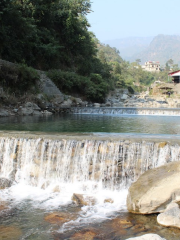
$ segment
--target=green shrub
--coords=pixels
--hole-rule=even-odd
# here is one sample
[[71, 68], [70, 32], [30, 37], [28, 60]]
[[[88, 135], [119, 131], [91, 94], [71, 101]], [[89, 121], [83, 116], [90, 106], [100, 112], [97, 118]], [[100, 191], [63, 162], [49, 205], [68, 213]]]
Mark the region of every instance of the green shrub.
[[36, 70], [23, 64], [19, 65], [3, 65], [0, 70], [0, 83], [3, 88], [11, 93], [13, 92], [17, 94], [21, 94], [24, 92], [30, 91], [33, 86], [34, 88], [34, 86], [36, 82], [39, 78], [39, 76]]
[[90, 74], [90, 77], [88, 77], [82, 76], [72, 72], [66, 72], [59, 70], [49, 70], [47, 74], [48, 76], [57, 86], [63, 93], [70, 94], [77, 93], [82, 96], [86, 99], [95, 102], [103, 102], [110, 88], [110, 87], [107, 82], [105, 82], [101, 76], [102, 75], [96, 74]]

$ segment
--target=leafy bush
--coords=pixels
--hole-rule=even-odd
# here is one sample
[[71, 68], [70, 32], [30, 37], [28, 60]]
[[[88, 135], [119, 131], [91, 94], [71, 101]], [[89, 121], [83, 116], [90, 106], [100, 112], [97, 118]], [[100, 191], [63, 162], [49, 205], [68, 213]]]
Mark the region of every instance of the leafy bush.
[[39, 76], [36, 70], [23, 64], [19, 65], [10, 65], [6, 64], [8, 65], [3, 65], [0, 70], [0, 84], [4, 89], [9, 91], [11, 93], [13, 92], [17, 94], [21, 94], [27, 91], [31, 90], [31, 89], [39, 78]]
[[110, 87], [107, 82], [105, 82], [101, 76], [102, 75], [96, 74], [92, 74], [88, 77], [82, 76], [72, 72], [66, 72], [58, 70], [49, 70], [47, 74], [50, 79], [54, 82], [61, 91], [67, 94], [79, 93], [77, 94], [79, 94], [88, 100], [95, 102], [103, 102], [110, 88]]

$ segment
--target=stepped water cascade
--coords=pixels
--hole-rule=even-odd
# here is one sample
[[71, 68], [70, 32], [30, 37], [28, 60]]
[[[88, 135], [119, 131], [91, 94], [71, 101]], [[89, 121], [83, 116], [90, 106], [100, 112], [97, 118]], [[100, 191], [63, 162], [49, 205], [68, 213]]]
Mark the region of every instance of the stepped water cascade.
[[77, 108], [79, 107], [75, 107], [71, 109], [72, 112], [78, 114], [99, 114], [118, 115], [149, 115], [168, 116], [180, 116], [180, 109], [178, 108], [144, 108], [126, 107], [102, 107], [98, 108], [90, 107], [85, 107]]
[[40, 188], [45, 188], [53, 184], [55, 185], [63, 183], [82, 183], [82, 185], [90, 181], [96, 184], [101, 189], [105, 188], [112, 190], [126, 188], [139, 177], [139, 175], [151, 168], [159, 166], [168, 162], [180, 160], [180, 149], [179, 145], [171, 145], [166, 142], [151, 142], [146, 141], [132, 142], [129, 140], [99, 140], [83, 139], [85, 140], [67, 139], [56, 140], [37, 138], [32, 139], [20, 138], [12, 138], [0, 137], [0, 153], [1, 165], [0, 176], [6, 178], [10, 179], [18, 183], [22, 181], [30, 185], [36, 186]]
[[[65, 135], [48, 135], [46, 136], [34, 134], [12, 134], [1, 134], [0, 141], [0, 180], [5, 179], [11, 182], [11, 186], [0, 191], [0, 199], [8, 203], [10, 209], [21, 209], [19, 215], [24, 211], [28, 212], [28, 216], [36, 224], [35, 218], [39, 219], [39, 215], [43, 218], [45, 213], [59, 210], [68, 211], [72, 211], [73, 202], [72, 200], [73, 194], [80, 194], [86, 199], [93, 199], [94, 203], [85, 204], [79, 209], [74, 218], [58, 227], [55, 232], [64, 233], [78, 226], [79, 227], [92, 222], [96, 223], [115, 217], [119, 211], [126, 211], [126, 198], [127, 190], [131, 183], [137, 179], [141, 174], [149, 169], [162, 165], [168, 162], [176, 161], [180, 161], [180, 151], [179, 138], [175, 142], [168, 138], [163, 142], [157, 138], [147, 138], [143, 135], [138, 137], [113, 135], [109, 136], [84, 135], [80, 136], [76, 135], [72, 136]], [[49, 238], [53, 227], [51, 226], [45, 230], [38, 230], [38, 233], [32, 238], [32, 232], [35, 226], [27, 230], [22, 239], [63, 239], [67, 238]], [[47, 234], [47, 238], [43, 236]]]

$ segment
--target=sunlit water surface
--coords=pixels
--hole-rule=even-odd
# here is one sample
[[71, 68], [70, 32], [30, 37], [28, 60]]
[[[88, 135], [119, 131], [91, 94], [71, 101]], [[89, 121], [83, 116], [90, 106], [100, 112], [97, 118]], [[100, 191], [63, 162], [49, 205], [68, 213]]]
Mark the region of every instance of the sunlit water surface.
[[65, 115], [38, 116], [11, 117], [7, 118], [0, 118], [0, 130], [6, 130], [29, 131], [54, 132], [88, 132], [127, 133], [136, 133], [159, 134], [180, 134], [180, 116], [165, 116], [131, 115], [120, 116], [114, 115], [100, 115], [92, 114], [94, 115], [86, 114], [63, 114]]

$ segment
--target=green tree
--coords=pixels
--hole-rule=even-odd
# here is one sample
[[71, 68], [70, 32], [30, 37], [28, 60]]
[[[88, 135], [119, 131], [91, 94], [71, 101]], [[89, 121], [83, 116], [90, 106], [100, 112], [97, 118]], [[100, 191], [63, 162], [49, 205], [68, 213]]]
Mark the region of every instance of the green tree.
[[136, 60], [137, 65], [139, 65], [141, 61], [140, 59], [136, 59], [135, 62]]
[[117, 62], [115, 62], [114, 73], [115, 74], [121, 74], [121, 68], [119, 63]]

